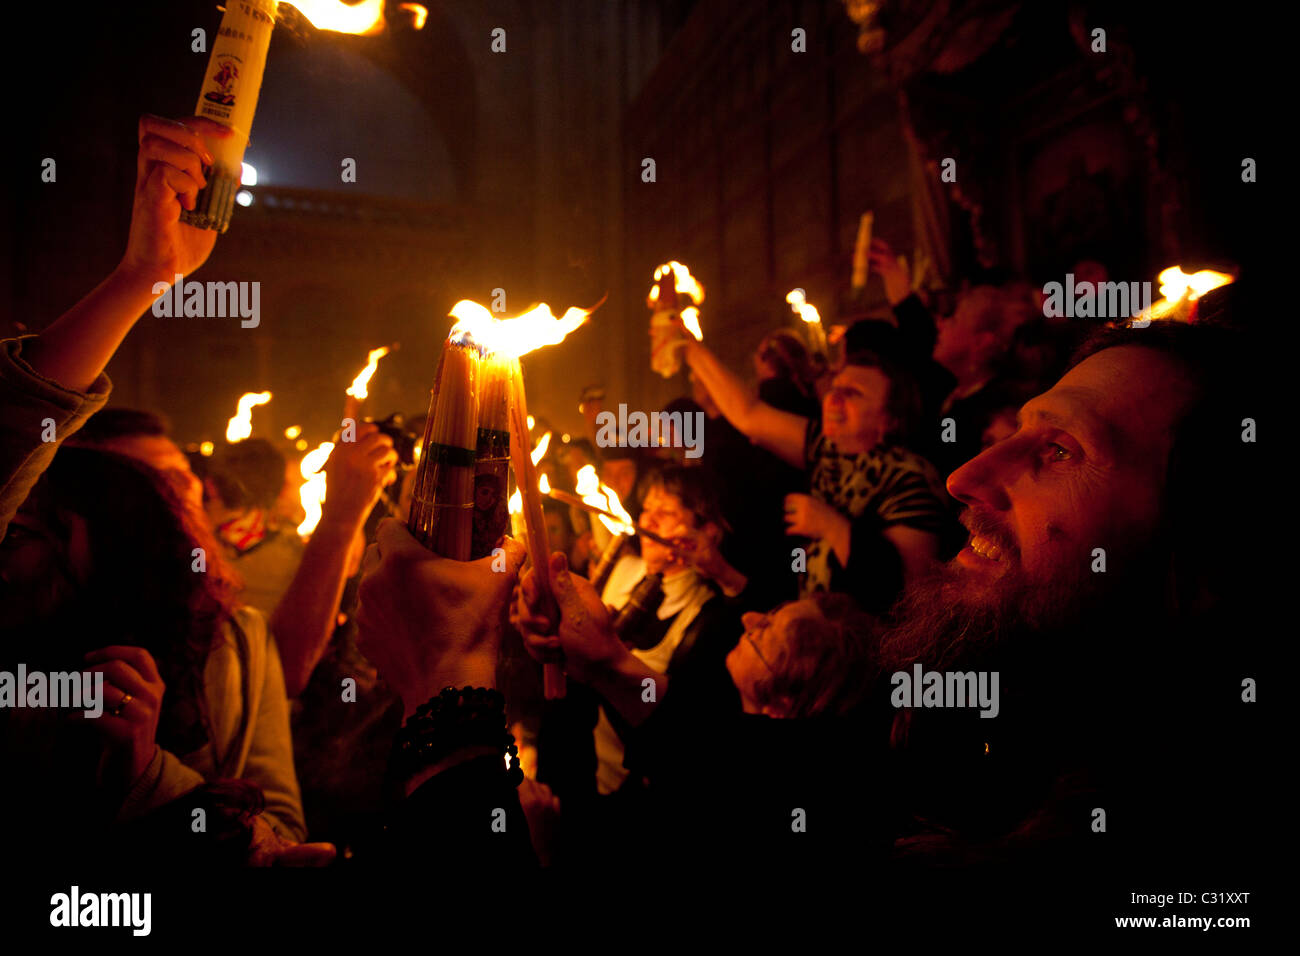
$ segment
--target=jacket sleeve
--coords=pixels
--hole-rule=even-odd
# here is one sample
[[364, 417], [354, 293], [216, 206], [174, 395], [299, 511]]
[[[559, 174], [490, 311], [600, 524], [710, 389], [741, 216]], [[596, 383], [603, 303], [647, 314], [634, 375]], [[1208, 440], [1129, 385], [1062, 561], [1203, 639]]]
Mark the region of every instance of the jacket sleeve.
[[263, 626], [260, 633], [265, 641], [267, 658], [250, 749], [241, 777], [261, 788], [266, 802], [265, 815], [270, 823], [286, 837], [300, 842], [306, 839], [307, 832], [294, 762], [288, 705], [282, 667], [275, 642]]
[[173, 754], [161, 748], [157, 748], [153, 758], [146, 770], [131, 788], [118, 814], [117, 823], [125, 823], [135, 820], [199, 787], [206, 781], [199, 772], [189, 767]]
[[75, 391], [37, 373], [21, 357], [23, 342], [35, 336], [0, 341], [0, 540], [4, 537], [8, 524], [41, 475], [49, 466], [59, 445], [82, 426], [89, 417], [104, 406], [111, 388], [111, 381], [102, 373], [88, 392]]

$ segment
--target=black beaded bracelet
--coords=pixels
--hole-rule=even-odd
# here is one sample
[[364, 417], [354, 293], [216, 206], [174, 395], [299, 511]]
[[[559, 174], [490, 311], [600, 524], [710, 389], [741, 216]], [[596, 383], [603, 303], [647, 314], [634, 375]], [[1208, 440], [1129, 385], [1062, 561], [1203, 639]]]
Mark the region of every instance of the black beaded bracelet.
[[440, 762], [459, 750], [471, 747], [489, 747], [511, 757], [508, 779], [511, 786], [518, 786], [523, 777], [513, 736], [506, 725], [504, 696], [495, 689], [465, 687], [459, 688], [447, 687], [418, 708], [413, 716], [409, 718], [395, 739], [389, 773], [397, 779], [404, 780]]

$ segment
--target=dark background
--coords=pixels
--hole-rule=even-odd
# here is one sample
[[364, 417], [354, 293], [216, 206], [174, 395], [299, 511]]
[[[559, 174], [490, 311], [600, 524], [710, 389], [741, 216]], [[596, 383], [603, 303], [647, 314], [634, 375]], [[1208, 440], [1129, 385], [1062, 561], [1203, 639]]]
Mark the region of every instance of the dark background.
[[[1101, 258], [1117, 281], [1150, 281], [1167, 265], [1234, 263], [1257, 278], [1282, 213], [1267, 196], [1285, 173], [1264, 142], [1294, 121], [1291, 86], [1269, 85], [1265, 71], [1285, 65], [1273, 6], [1248, 4], [925, 2], [886, 0], [880, 7], [881, 51], [865, 56], [844, 4], [830, 0], [545, 0], [430, 0], [423, 31], [390, 2], [386, 31], [356, 38], [285, 23], [276, 28], [248, 156], [260, 179], [197, 279], [261, 281], [261, 327], [242, 330], [237, 319], [144, 318], [110, 365], [115, 404], [155, 408], [173, 419], [180, 442], [219, 439], [241, 392], [271, 389], [275, 400], [255, 412], [255, 434], [273, 437], [296, 423], [314, 445], [335, 428], [345, 388], [372, 346], [401, 341], [372, 383], [369, 413], [422, 412], [452, 303], [506, 289], [510, 315], [543, 300], [557, 310], [609, 300], [567, 344], [526, 359], [531, 410], [578, 434], [578, 391], [590, 381], [608, 385], [610, 403], [652, 410], [686, 389], [684, 378], [664, 382], [649, 369], [644, 300], [656, 263], [682, 259], [709, 290], [702, 317], [707, 342], [748, 375], [750, 352], [766, 330], [794, 322], [783, 296], [800, 285], [829, 322], [852, 310], [846, 296], [858, 214], [874, 209], [875, 231], [910, 257], [923, 248], [935, 263], [930, 284], [953, 287], [981, 265], [1004, 264], [1036, 282], [1059, 281], [1078, 258]], [[139, 113], [191, 114], [209, 54], [191, 52], [191, 30], [203, 26], [211, 42], [221, 17], [213, 2], [24, 4], [8, 9], [0, 335], [40, 330], [106, 275], [121, 255], [129, 219]], [[1261, 184], [1241, 183], [1241, 159], [1257, 158]], [[939, 182], [937, 161], [956, 158], [957, 185]], [[1107, 54], [1087, 50], [1093, 26], [1107, 29]], [[357, 159], [357, 183], [340, 183], [341, 158]], [[492, 28], [507, 30], [507, 53], [490, 52]], [[57, 183], [40, 182], [43, 158], [56, 158]], [[656, 159], [657, 182], [641, 182], [641, 158]], [[791, 52], [793, 28], [806, 30], [807, 53]], [[884, 294], [873, 278], [867, 306], [880, 309]]]

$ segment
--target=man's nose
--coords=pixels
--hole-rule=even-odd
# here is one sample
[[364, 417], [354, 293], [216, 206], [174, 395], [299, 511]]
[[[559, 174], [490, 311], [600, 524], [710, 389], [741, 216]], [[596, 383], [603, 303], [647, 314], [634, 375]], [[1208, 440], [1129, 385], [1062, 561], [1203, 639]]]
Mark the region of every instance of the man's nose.
[[979, 504], [993, 511], [1006, 511], [1011, 506], [1005, 490], [1017, 469], [1021, 467], [1019, 443], [1013, 437], [990, 447], [952, 472], [946, 482], [947, 490], [952, 497], [968, 505]]
[[742, 624], [745, 630], [752, 630], [757, 628], [761, 621], [762, 615], [755, 612], [746, 612], [742, 614]]

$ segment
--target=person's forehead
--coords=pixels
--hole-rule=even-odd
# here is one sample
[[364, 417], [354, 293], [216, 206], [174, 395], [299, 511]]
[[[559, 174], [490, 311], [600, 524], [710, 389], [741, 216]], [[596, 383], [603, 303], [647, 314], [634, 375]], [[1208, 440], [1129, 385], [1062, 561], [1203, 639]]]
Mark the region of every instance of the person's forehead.
[[645, 504], [647, 508], [654, 508], [662, 510], [671, 510], [680, 509], [682, 505], [680, 498], [666, 491], [660, 487], [653, 487], [647, 492]]
[[1072, 428], [1090, 431], [1093, 437], [1116, 448], [1139, 445], [1153, 435], [1167, 432], [1180, 415], [1191, 394], [1192, 384], [1184, 368], [1176, 361], [1150, 348], [1125, 346], [1103, 350], [1085, 359], [1067, 373], [1055, 386], [1025, 405], [1021, 412], [1021, 419], [1039, 418], [1066, 429]]
[[789, 602], [774, 612], [771, 619], [773, 624], [783, 627], [797, 619], [814, 616], [820, 613], [815, 604], [806, 600]]
[[881, 369], [871, 366], [847, 365], [836, 376], [834, 382], [836, 387], [853, 386], [868, 391], [883, 387], [887, 380]]

